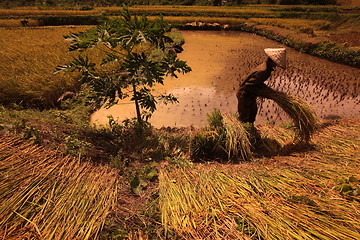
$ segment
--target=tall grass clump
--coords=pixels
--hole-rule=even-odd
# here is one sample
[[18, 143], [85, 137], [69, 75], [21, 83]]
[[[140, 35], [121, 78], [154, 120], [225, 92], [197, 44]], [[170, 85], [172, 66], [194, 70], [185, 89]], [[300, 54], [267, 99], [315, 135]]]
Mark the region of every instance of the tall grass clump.
[[209, 127], [197, 133], [192, 139], [190, 149], [192, 158], [204, 160], [215, 159], [219, 159], [236, 162], [241, 161], [246, 161], [250, 160], [252, 156], [251, 149], [251, 144], [249, 138], [249, 134], [246, 130], [241, 122], [235, 117], [229, 114], [221, 114], [220, 110], [215, 109], [208, 117]]
[[235, 117], [229, 114], [223, 114], [223, 122], [225, 130], [225, 148], [228, 155], [228, 159], [232, 159], [232, 158], [245, 160], [249, 160], [252, 158], [251, 145], [249, 137], [249, 133], [246, 130], [241, 122]]
[[116, 172], [108, 167], [96, 166], [88, 162], [80, 163], [78, 159], [70, 157], [59, 157], [56, 152], [52, 152], [40, 147], [34, 146], [18, 139], [1, 136], [0, 142], [0, 235], [7, 239], [14, 239], [22, 236], [24, 232], [32, 239], [97, 239], [107, 216], [114, 207], [116, 196]]

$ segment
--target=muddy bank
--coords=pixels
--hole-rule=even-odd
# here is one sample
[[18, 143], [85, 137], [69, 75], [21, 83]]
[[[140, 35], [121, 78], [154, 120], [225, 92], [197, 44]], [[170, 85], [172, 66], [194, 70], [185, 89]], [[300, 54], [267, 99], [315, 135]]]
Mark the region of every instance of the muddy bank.
[[[170, 92], [179, 98], [179, 104], [165, 105], [159, 104], [157, 109], [150, 121], [155, 127], [170, 126], [205, 126], [207, 114], [212, 112], [215, 107], [223, 112], [236, 113], [237, 101], [235, 94], [240, 81], [255, 67], [267, 58], [262, 48], [271, 47], [285, 47], [278, 43], [253, 34], [237, 32], [182, 31], [186, 41], [184, 52], [180, 54], [179, 58], [185, 60], [194, 71], [177, 79], [167, 79], [164, 86], [156, 87], [157, 92]], [[349, 118], [360, 117], [359, 97], [360, 87], [359, 79], [360, 69], [350, 67], [300, 53], [288, 47], [288, 70], [277, 69], [269, 80], [267, 84], [281, 91], [301, 97], [312, 105], [320, 118], [324, 118], [337, 116]], [[125, 100], [110, 109], [101, 109], [93, 114], [90, 122], [98, 124], [104, 124], [108, 122], [107, 116], [111, 115], [116, 119], [120, 120], [135, 116], [135, 112], [133, 104]], [[279, 123], [288, 121], [282, 111], [269, 101], [264, 101], [262, 105], [256, 123], [262, 123], [272, 121]]]

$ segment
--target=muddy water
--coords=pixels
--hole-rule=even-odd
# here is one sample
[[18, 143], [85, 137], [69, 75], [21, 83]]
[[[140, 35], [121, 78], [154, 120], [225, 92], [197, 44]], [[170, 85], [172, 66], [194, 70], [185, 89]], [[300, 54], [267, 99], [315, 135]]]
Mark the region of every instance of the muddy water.
[[[182, 33], [185, 39], [184, 52], [180, 54], [179, 58], [186, 61], [193, 71], [176, 79], [167, 79], [164, 86], [157, 87], [156, 91], [160, 93], [173, 93], [178, 99], [180, 103], [167, 105], [159, 104], [157, 109], [150, 121], [155, 127], [170, 126], [203, 126], [207, 123], [206, 116], [216, 108], [224, 112], [235, 113], [237, 106], [236, 91], [240, 81], [250, 73], [252, 68], [263, 62], [267, 58], [262, 48], [271, 47], [285, 47], [278, 43], [252, 34], [239, 32], [220, 32], [184, 31]], [[265, 83], [278, 90], [301, 97], [313, 107], [319, 118], [325, 118], [338, 116], [346, 118], [360, 118], [360, 69], [353, 68], [338, 64], [300, 53], [288, 48], [288, 66], [287, 70], [277, 69], [273, 72], [272, 77]], [[124, 99], [119, 104], [108, 109], [101, 109], [92, 115], [91, 122], [98, 124], [108, 124], [107, 116], [111, 115], [120, 121], [126, 118], [130, 118], [135, 116], [134, 104]], [[279, 123], [288, 121], [284, 113], [271, 101], [265, 100], [261, 105], [256, 123], [261, 123], [272, 121]]]

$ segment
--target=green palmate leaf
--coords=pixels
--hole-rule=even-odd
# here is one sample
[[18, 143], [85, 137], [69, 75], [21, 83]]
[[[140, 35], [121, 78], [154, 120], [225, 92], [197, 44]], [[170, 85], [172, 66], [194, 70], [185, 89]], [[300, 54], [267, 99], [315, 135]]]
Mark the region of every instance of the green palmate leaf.
[[170, 54], [165, 60], [163, 66], [166, 70], [167, 71], [167, 75], [177, 78], [177, 74], [175, 73], [183, 73], [181, 74], [187, 73], [191, 71], [191, 69], [186, 63], [186, 61], [184, 61], [177, 59], [175, 54]]
[[144, 88], [143, 88], [136, 92], [137, 93], [133, 96], [132, 100], [136, 100], [140, 103], [141, 107], [147, 110], [150, 110], [150, 112], [154, 112], [156, 109], [156, 104], [157, 102], [155, 98], [152, 94], [150, 89]]
[[89, 48], [92, 48], [98, 45], [101, 41], [98, 36], [98, 30], [97, 28], [93, 28], [86, 31], [78, 33], [71, 33], [68, 35], [63, 37], [71, 42], [69, 46], [69, 51], [74, 51], [78, 50], [80, 51], [84, 51]]
[[151, 118], [152, 114], [152, 112], [150, 111], [143, 110], [141, 114], [141, 119], [146, 122]]
[[62, 72], [73, 72], [77, 69], [82, 75], [83, 81], [85, 82], [90, 79], [96, 77], [95, 68], [95, 63], [92, 63], [87, 56], [83, 57], [80, 53], [77, 58], [74, 57], [72, 61], [70, 63], [63, 65], [56, 66], [55, 73]]
[[[124, 92], [131, 91], [131, 99], [134, 103], [136, 108], [137, 117], [140, 123], [143, 117], [147, 120], [156, 109], [157, 99], [168, 103], [177, 102], [177, 99], [172, 95], [166, 95], [154, 96], [152, 88], [156, 83], [164, 84], [164, 77], [168, 75], [176, 77], [178, 73], [186, 73], [192, 70], [186, 63], [177, 58], [177, 53], [181, 51], [181, 41], [174, 41], [171, 36], [176, 36], [179, 40], [179, 35], [171, 34], [172, 26], [159, 17], [151, 23], [146, 16], [139, 17], [133, 16], [125, 6], [119, 18], [113, 18], [96, 27], [80, 33], [72, 33], [64, 37], [70, 41], [69, 50], [82, 52], [90, 48], [99, 48], [104, 55], [101, 63], [98, 67], [86, 56], [80, 55], [67, 64], [56, 67], [56, 71], [63, 71], [67, 72], [80, 71], [82, 78], [82, 82], [93, 90], [94, 101], [100, 106], [106, 102], [108, 107], [114, 104], [119, 100], [128, 96]], [[149, 112], [149, 114], [141, 116], [143, 110]]]
[[121, 61], [121, 60], [116, 54], [112, 54], [111, 53], [107, 54], [102, 60], [102, 64], [101, 62], [102, 65], [108, 64], [114, 62]]

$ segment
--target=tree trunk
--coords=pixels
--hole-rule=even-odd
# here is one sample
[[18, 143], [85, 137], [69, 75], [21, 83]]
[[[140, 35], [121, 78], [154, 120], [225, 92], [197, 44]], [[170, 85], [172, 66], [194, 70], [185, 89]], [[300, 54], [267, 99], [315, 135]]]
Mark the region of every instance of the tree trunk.
[[137, 94], [136, 87], [135, 83], [133, 83], [133, 93], [135, 97], [135, 103], [137, 118], [137, 120], [140, 126], [142, 124], [142, 120], [141, 116], [139, 103], [137, 98], [136, 97], [136, 92]]

